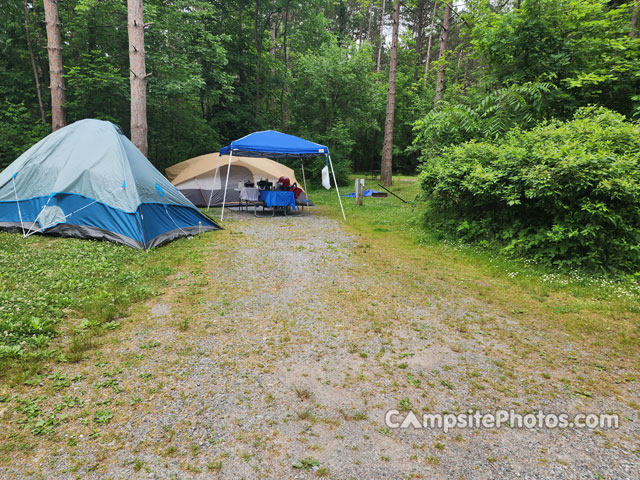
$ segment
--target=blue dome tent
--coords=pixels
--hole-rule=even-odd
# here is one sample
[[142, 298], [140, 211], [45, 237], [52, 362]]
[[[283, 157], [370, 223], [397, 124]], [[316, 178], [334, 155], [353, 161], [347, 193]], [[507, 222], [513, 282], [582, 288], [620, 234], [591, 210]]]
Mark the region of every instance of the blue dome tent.
[[106, 240], [146, 250], [178, 238], [220, 228], [217, 224], [204, 215], [167, 180], [114, 124], [106, 121], [88, 119], [73, 123], [47, 136], [24, 153], [0, 174], [0, 229], [20, 232], [26, 237], [36, 233]]
[[[332, 173], [343, 217], [346, 220], [328, 147], [291, 135], [271, 130], [253, 133], [234, 141], [220, 150], [220, 156], [229, 153], [229, 164], [227, 170], [227, 179], [225, 185], [225, 196], [228, 185], [228, 176], [233, 155], [263, 157], [272, 159], [295, 158], [303, 159], [309, 157], [325, 156]], [[225, 199], [223, 199], [221, 218], [223, 218], [224, 212]], [[306, 180], [304, 176], [304, 165], [302, 169], [304, 185], [306, 191]], [[221, 162], [219, 157], [215, 176]]]

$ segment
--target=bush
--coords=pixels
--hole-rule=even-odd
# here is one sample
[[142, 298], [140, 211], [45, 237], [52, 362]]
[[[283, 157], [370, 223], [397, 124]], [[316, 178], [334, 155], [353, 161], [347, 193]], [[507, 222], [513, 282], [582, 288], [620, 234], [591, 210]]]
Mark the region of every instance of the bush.
[[437, 228], [457, 235], [466, 241], [499, 244], [505, 252], [529, 256], [538, 262], [563, 267], [615, 271], [638, 272], [640, 266], [640, 125], [626, 120], [624, 116], [602, 108], [587, 107], [578, 111], [572, 120], [547, 122], [527, 132], [516, 129], [511, 131], [501, 141], [469, 142], [446, 149], [441, 155], [424, 163], [420, 177], [422, 188], [430, 199], [429, 222]]

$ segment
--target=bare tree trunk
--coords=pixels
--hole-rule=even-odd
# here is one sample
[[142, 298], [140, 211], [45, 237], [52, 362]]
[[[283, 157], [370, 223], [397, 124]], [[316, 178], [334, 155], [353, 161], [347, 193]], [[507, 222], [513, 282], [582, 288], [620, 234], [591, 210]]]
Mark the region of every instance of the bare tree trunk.
[[143, 0], [128, 0], [128, 27], [131, 95], [131, 140], [142, 153], [147, 157], [148, 150], [147, 135], [146, 90], [147, 78], [145, 60], [143, 9]]
[[64, 108], [65, 98], [65, 87], [63, 71], [62, 46], [58, 13], [58, 0], [44, 0], [44, 6], [47, 36], [47, 46], [49, 61], [51, 98], [52, 120], [52, 132], [66, 126], [66, 116]]
[[380, 36], [379, 46], [377, 58], [377, 67], [376, 72], [379, 73], [381, 66], [381, 59], [382, 51], [384, 43], [384, 27], [385, 5], [385, 0], [383, 0], [381, 13]]
[[392, 156], [393, 136], [395, 101], [396, 79], [398, 40], [400, 0], [395, 0], [394, 7], [391, 55], [390, 60], [389, 81], [384, 138], [381, 167], [381, 179], [384, 186], [392, 186]]
[[636, 38], [637, 36], [638, 21], [640, 6], [640, 0], [635, 0], [633, 8], [631, 22], [631, 26], [629, 36], [631, 38]]
[[254, 28], [254, 40], [257, 52], [256, 79], [256, 97], [255, 114], [257, 119], [260, 109], [260, 73], [261, 65], [262, 43], [262, 35], [259, 36], [258, 32], [259, 18], [259, 0], [256, 0], [255, 5]]
[[[445, 8], [440, 39], [439, 59], [443, 58], [446, 53], [448, 46], [448, 39], [450, 22], [451, 12], [451, 3], [446, 3]], [[439, 69], [436, 81], [434, 101], [434, 108], [441, 102], [445, 86], [445, 65], [441, 64]]]
[[372, 23], [372, 19], [373, 15], [372, 14], [372, 10], [373, 4], [369, 2], [368, 11], [368, 22], [367, 39], [371, 41], [371, 37], [372, 33], [371, 31]]
[[437, 6], [437, 1], [435, 1], [433, 7], [431, 15], [431, 19], [430, 30], [427, 49], [425, 65], [424, 83], [425, 88], [427, 84], [427, 79], [429, 70], [431, 53], [433, 32], [435, 24], [435, 14]]
[[46, 115], [42, 99], [41, 89], [40, 84], [39, 77], [36, 65], [35, 58], [31, 41], [30, 34], [28, 16], [28, 7], [27, 0], [24, 0], [25, 29], [27, 46], [29, 51], [32, 68], [34, 76], [38, 102], [40, 112], [43, 123], [47, 123]]
[[285, 68], [282, 86], [281, 89], [280, 103], [281, 111], [281, 130], [285, 132], [287, 121], [287, 114], [285, 106], [285, 95], [288, 90], [287, 82], [288, 80], [288, 56], [287, 45], [288, 23], [290, 0], [287, 0], [284, 13], [283, 43], [284, 62]]
[[[270, 35], [271, 45], [270, 49], [270, 53], [274, 61], [273, 65], [275, 65], [276, 55], [276, 47], [277, 27], [277, 23], [275, 18], [271, 25]], [[275, 98], [273, 94], [269, 96], [268, 103], [268, 109], [270, 122], [270, 126], [273, 130], [275, 127], [274, 113], [275, 107]], [[275, 70], [272, 65], [271, 71], [271, 77], [275, 79]]]

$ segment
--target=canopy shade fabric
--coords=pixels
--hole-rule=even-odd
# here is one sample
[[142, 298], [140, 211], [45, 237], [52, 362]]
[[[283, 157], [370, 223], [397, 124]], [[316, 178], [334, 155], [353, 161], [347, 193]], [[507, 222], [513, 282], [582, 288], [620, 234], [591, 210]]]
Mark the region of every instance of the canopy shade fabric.
[[232, 152], [234, 156], [238, 155], [252, 157], [264, 157], [273, 159], [284, 158], [296, 158], [305, 157], [324, 156], [329, 154], [329, 150], [326, 146], [311, 142], [296, 136], [286, 134], [271, 130], [267, 130], [253, 133], [234, 141], [229, 145], [220, 150], [220, 154], [223, 155]]
[[179, 237], [220, 228], [212, 220], [205, 216], [161, 174], [114, 124], [106, 121], [88, 119], [73, 123], [49, 135], [25, 152], [0, 174], [0, 229], [22, 232], [24, 236], [37, 233], [84, 238], [105, 239], [133, 247], [146, 249], [160, 245]]

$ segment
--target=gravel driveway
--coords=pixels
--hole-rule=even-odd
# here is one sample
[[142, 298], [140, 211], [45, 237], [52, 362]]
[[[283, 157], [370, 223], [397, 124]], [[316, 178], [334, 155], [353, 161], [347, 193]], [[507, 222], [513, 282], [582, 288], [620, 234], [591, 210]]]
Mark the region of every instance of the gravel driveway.
[[[138, 308], [90, 359], [58, 370], [72, 380], [66, 389], [53, 391], [39, 406], [45, 410], [76, 396], [80, 402], [52, 436], [30, 437], [36, 447], [27, 453], [16, 452], [12, 465], [0, 465], [1, 479], [274, 478], [397, 479], [401, 478], [456, 479], [640, 478], [640, 433], [637, 410], [626, 399], [638, 397], [637, 382], [616, 371], [600, 372], [604, 375], [621, 375], [620, 392], [608, 394], [578, 391], [572, 386], [573, 365], [592, 360], [578, 351], [564, 364], [549, 365], [549, 360], [574, 349], [561, 341], [554, 351], [543, 349], [544, 332], [536, 331], [498, 308], [471, 297], [458, 287], [407, 264], [393, 247], [348, 232], [336, 221], [317, 215], [258, 219], [250, 215], [231, 214], [226, 231], [194, 240], [211, 242], [198, 272], [183, 270], [175, 276], [165, 294]], [[511, 408], [522, 414], [539, 410], [552, 413], [603, 412], [619, 414], [620, 429], [450, 429], [392, 429], [385, 425], [385, 413], [391, 409], [428, 413], [490, 412], [498, 408]], [[21, 417], [17, 413], [8, 420], [15, 424]]]

